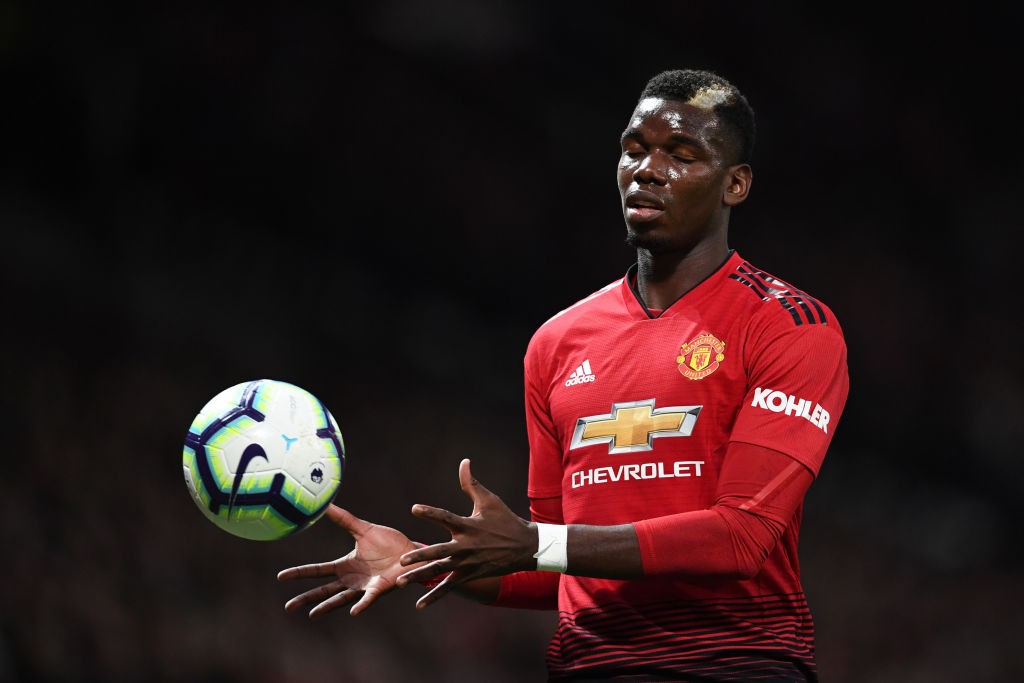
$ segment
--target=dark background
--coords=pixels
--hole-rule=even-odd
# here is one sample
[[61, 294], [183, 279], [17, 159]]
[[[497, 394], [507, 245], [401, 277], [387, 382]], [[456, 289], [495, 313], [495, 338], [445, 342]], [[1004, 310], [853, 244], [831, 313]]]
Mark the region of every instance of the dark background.
[[351, 541], [326, 522], [290, 539], [263, 544], [232, 538], [202, 518], [187, 494], [179, 465], [180, 443], [197, 409], [224, 387], [263, 376], [297, 383], [318, 395], [340, 420], [350, 460], [338, 503], [426, 542], [442, 539], [438, 530], [408, 516], [413, 501], [469, 512], [457, 486], [457, 462], [469, 455], [481, 480], [525, 516], [526, 448], [521, 399], [522, 354], [534, 328], [563, 307], [621, 275], [630, 263], [613, 175], [622, 128], [647, 78], [665, 67], [717, 69], [747, 93], [760, 123], [752, 196], [733, 215], [731, 242], [745, 257], [830, 304], [844, 326], [850, 353], [851, 395], [822, 472], [807, 499], [801, 551], [824, 682], [1004, 681], [1024, 678], [1019, 497], [1024, 483], [1018, 267], [1013, 241], [1019, 231], [1021, 79], [1012, 66], [1023, 27], [1016, 11], [980, 3], [946, 9], [849, 3], [824, 11], [795, 3], [519, 3], [497, 0], [385, 1], [349, 8], [162, 3], [140, 8], [0, 3], [0, 196], [4, 452], [0, 605], [0, 680], [540, 681], [552, 614], [488, 609], [452, 597], [422, 613], [411, 609], [420, 589], [400, 591], [355, 620], [342, 613], [315, 624], [281, 609], [295, 588], [274, 581], [278, 569], [347, 553]]

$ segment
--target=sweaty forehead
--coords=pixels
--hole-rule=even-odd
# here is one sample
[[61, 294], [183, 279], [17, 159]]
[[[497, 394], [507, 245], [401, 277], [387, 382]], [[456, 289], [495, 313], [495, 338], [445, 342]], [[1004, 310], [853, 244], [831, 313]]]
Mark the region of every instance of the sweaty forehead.
[[654, 124], [666, 125], [673, 130], [710, 133], [716, 127], [717, 121], [713, 108], [716, 102], [699, 93], [689, 101], [671, 100], [655, 97], [645, 98], [638, 103], [630, 119], [628, 129], [635, 129]]

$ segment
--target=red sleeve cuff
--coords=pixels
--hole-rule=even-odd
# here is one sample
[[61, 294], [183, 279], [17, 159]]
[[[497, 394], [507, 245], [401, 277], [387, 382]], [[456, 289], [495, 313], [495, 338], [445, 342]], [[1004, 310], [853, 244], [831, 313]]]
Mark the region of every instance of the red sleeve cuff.
[[557, 608], [559, 586], [561, 575], [555, 572], [530, 571], [532, 572], [519, 572], [502, 576], [498, 596], [492, 606], [544, 610], [553, 610]]

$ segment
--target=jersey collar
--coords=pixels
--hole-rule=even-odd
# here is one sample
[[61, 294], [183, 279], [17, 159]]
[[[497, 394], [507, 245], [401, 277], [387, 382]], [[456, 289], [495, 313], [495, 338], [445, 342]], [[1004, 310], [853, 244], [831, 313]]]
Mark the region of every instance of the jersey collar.
[[690, 302], [703, 296], [705, 292], [713, 290], [721, 280], [727, 277], [743, 260], [735, 250], [730, 250], [727, 258], [720, 266], [699, 283], [682, 295], [660, 313], [652, 312], [643, 301], [637, 289], [636, 283], [638, 267], [636, 263], [631, 265], [622, 281], [620, 290], [627, 309], [633, 319], [655, 319], [674, 315], [681, 309], [680, 302], [685, 301]]

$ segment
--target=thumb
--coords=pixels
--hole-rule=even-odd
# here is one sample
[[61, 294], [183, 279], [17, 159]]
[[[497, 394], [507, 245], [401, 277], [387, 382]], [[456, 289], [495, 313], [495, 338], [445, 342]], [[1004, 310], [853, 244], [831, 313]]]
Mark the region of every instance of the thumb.
[[471, 463], [470, 459], [466, 458], [460, 462], [459, 469], [459, 477], [460, 487], [468, 496], [473, 497], [472, 489], [477, 483], [471, 472]]
[[490, 495], [490, 491], [473, 476], [471, 470], [471, 462], [469, 458], [461, 460], [459, 468], [459, 473], [460, 487], [470, 498], [474, 504], [474, 509], [478, 509], [485, 497]]
[[332, 503], [329, 506], [326, 512], [326, 516], [335, 524], [345, 530], [357, 539], [367, 531], [373, 525], [368, 522], [357, 517], [346, 510]]

